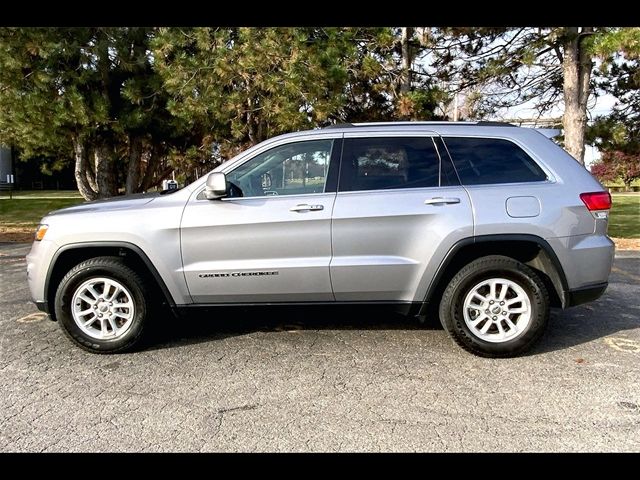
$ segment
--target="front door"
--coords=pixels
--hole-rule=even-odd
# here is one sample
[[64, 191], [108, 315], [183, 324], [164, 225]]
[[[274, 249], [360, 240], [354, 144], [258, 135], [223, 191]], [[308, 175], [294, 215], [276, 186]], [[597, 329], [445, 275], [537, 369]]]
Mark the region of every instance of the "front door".
[[327, 179], [338, 176], [329, 173], [338, 157], [340, 140], [330, 138], [286, 143], [262, 152], [226, 173], [231, 189], [231, 197], [218, 200], [206, 200], [202, 194], [194, 195], [185, 208], [181, 225], [182, 252], [185, 278], [194, 303], [295, 302], [334, 300], [329, 274], [329, 265], [331, 257], [331, 215], [336, 195], [335, 188]]
[[442, 258], [449, 247], [462, 238], [473, 236], [473, 221], [471, 204], [467, 192], [460, 184], [439, 136], [371, 136], [355, 133], [345, 135], [338, 193], [333, 213], [333, 257], [330, 270], [336, 301], [418, 302], [423, 300], [431, 278], [438, 264], [430, 259]]

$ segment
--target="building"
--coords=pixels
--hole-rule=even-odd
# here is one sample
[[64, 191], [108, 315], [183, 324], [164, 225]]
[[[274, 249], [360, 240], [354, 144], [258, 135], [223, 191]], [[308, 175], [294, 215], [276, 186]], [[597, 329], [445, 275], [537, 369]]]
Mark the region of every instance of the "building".
[[13, 174], [12, 163], [12, 153], [10, 148], [2, 146], [0, 146], [0, 190], [4, 190], [9, 188], [8, 180], [8, 176]]
[[10, 188], [7, 177], [9, 175], [13, 175], [14, 182], [11, 186], [13, 190], [76, 190], [76, 185], [74, 175], [74, 166], [72, 162], [68, 162], [60, 169], [46, 173], [46, 169], [41, 168], [48, 163], [46, 158], [37, 157], [24, 160], [15, 155], [11, 148], [0, 145], [0, 190], [4, 191]]

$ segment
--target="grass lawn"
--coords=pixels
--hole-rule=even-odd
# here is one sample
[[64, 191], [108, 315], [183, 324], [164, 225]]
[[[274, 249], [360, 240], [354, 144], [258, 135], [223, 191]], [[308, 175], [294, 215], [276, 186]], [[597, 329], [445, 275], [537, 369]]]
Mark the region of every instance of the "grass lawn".
[[610, 218], [608, 232], [611, 237], [624, 238], [640, 238], [640, 195], [636, 195], [612, 194], [613, 204], [610, 214]]
[[10, 199], [6, 198], [0, 199], [0, 227], [8, 227], [13, 228], [18, 227], [35, 228], [43, 216], [49, 212], [55, 210], [81, 203], [84, 199], [80, 198], [45, 198], [47, 199], [36, 198]]
[[[80, 194], [77, 190], [35, 190], [31, 191], [12, 191], [12, 198], [18, 199], [31, 198], [76, 198], [80, 199], [82, 198]], [[9, 192], [5, 191], [0, 195], [0, 199], [9, 198]]]
[[[612, 181], [607, 181], [605, 187], [623, 187], [624, 185], [623, 181], [617, 180], [619, 181], [610, 182]], [[640, 179], [636, 179], [631, 182], [631, 186], [640, 186]]]

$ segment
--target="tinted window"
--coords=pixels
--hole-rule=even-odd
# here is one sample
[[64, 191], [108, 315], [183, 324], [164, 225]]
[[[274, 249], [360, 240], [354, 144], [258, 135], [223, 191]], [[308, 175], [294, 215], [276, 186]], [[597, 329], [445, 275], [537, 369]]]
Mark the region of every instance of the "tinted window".
[[315, 193], [323, 193], [330, 160], [333, 140], [318, 140], [292, 143], [275, 147], [256, 156], [238, 167], [226, 176], [232, 187], [233, 196], [253, 197], [258, 196], [289, 195]]
[[346, 191], [434, 187], [440, 186], [440, 159], [431, 137], [396, 137], [394, 138], [367, 138], [345, 139], [343, 151], [340, 179], [340, 191]]
[[461, 181], [465, 185], [490, 184], [521, 182], [532, 182], [546, 180], [546, 175], [527, 153], [511, 141], [501, 139], [477, 138], [444, 137], [445, 142]]

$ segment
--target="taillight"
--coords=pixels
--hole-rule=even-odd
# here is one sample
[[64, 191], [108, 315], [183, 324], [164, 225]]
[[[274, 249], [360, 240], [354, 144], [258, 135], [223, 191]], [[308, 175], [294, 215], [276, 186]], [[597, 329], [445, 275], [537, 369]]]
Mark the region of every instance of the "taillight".
[[608, 210], [611, 208], [612, 204], [611, 196], [609, 192], [602, 191], [598, 192], [581, 193], [580, 196], [581, 200], [583, 201], [589, 211]]

